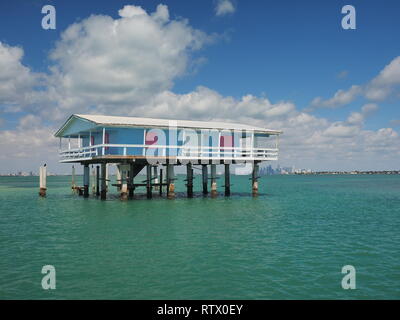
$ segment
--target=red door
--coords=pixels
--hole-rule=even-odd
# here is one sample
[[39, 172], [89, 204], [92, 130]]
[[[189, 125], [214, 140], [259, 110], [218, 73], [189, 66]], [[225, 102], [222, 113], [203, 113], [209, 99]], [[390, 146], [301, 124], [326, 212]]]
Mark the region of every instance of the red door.
[[[104, 141], [105, 139], [105, 144], [109, 144], [110, 142], [109, 137], [109, 133], [106, 132], [105, 134], [105, 138]], [[109, 149], [109, 147], [105, 147], [105, 150], [108, 151]]]

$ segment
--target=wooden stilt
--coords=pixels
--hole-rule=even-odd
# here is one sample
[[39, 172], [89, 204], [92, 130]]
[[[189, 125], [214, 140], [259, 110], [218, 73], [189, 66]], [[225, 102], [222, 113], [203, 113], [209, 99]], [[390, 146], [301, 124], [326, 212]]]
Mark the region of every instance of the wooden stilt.
[[120, 172], [120, 186], [121, 184], [120, 192], [121, 200], [127, 200], [128, 198], [128, 166], [126, 165], [121, 165], [119, 166]]
[[95, 195], [96, 193], [96, 181], [97, 183], [96, 176], [96, 171], [93, 165], [92, 164], [92, 168], [91, 173], [92, 171], [91, 178], [92, 194]]
[[135, 190], [134, 183], [134, 164], [133, 161], [130, 165], [129, 176], [129, 185], [128, 183], [129, 197], [131, 199], [133, 199], [134, 195], [134, 188]]
[[169, 175], [170, 173], [168, 167], [168, 163], [165, 168], [166, 168], [166, 179], [167, 187], [166, 189], [167, 199], [169, 195]]
[[100, 168], [97, 164], [96, 169], [96, 196], [100, 196]]
[[101, 200], [106, 200], [107, 194], [107, 172], [106, 163], [101, 163]]
[[39, 170], [40, 183], [39, 196], [44, 197], [46, 197], [47, 183], [47, 169], [46, 165], [42, 166], [41, 166]]
[[76, 189], [78, 193], [79, 196], [83, 196], [84, 191], [82, 187], [77, 186]]
[[76, 191], [75, 176], [75, 168], [76, 167], [72, 166], [72, 173], [71, 188], [73, 193], [76, 193], [77, 189]]
[[147, 177], [146, 184], [147, 194], [147, 198], [150, 199], [152, 198], [152, 189], [151, 184], [152, 180], [151, 167], [150, 163], [149, 165], [148, 163], [146, 167], [147, 171]]
[[89, 174], [90, 174], [89, 170], [89, 166], [90, 165], [86, 164], [84, 166], [84, 174], [83, 178], [84, 190], [84, 198], [88, 198], [89, 196]]
[[202, 180], [203, 190], [203, 194], [208, 194], [208, 169], [206, 164], [203, 164], [202, 167]]
[[175, 197], [174, 177], [174, 165], [170, 164], [168, 164], [167, 167], [167, 195], [168, 199], [174, 199]]
[[161, 167], [160, 172], [160, 178], [159, 191], [159, 195], [162, 196], [162, 192], [164, 191], [162, 191], [163, 187], [162, 182], [163, 184], [163, 170]]
[[252, 178], [252, 194], [253, 196], [257, 196], [258, 194], [258, 182], [259, 166], [257, 162], [255, 162], [253, 163]]
[[117, 185], [117, 191], [120, 192], [121, 190], [120, 184], [121, 185], [122, 185], [122, 181], [121, 177], [122, 179], [121, 170], [121, 165], [117, 165], [116, 179]]
[[193, 196], [193, 173], [192, 164], [190, 163], [186, 165], [187, 173], [187, 196], [190, 198], [194, 197]]
[[211, 164], [211, 195], [212, 197], [216, 197], [217, 195], [217, 190], [216, 173], [216, 164]]
[[[105, 165], [105, 173], [104, 177], [105, 175], [106, 190], [108, 193], [109, 189], [109, 166], [107, 162]], [[103, 178], [103, 175], [102, 176]]]
[[157, 166], [154, 166], [153, 168], [153, 172], [154, 184], [153, 182], [156, 191], [160, 190], [159, 189], [159, 187], [158, 182], [159, 184], [158, 177], [158, 170]]
[[226, 164], [224, 165], [225, 169], [225, 196], [230, 196], [230, 165], [228, 164]]

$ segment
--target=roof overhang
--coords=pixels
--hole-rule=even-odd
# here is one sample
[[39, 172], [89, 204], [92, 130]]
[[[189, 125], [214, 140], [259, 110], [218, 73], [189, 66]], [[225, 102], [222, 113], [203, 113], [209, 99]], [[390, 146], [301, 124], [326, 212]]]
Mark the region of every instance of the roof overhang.
[[154, 128], [167, 129], [173, 126], [178, 128], [193, 129], [199, 130], [203, 129], [214, 130], [212, 129], [223, 130], [234, 130], [251, 131], [255, 133], [274, 135], [278, 135], [283, 133], [283, 131], [266, 129], [249, 125], [225, 122], [213, 122], [203, 121], [181, 120], [161, 119], [147, 118], [123, 117], [96, 115], [88, 115], [72, 114], [54, 135], [57, 137], [62, 137], [63, 133], [70, 123], [76, 119], [92, 123], [96, 126], [109, 127], [126, 127], [149, 128]]

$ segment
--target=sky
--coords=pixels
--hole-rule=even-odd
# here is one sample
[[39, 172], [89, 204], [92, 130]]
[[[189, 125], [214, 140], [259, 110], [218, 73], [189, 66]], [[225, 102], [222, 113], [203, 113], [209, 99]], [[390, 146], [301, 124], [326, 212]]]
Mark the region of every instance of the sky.
[[[8, 0], [0, 2], [0, 149], [0, 173], [23, 171], [38, 171], [39, 164], [46, 162], [52, 172], [70, 172], [69, 165], [58, 164], [58, 141], [53, 134], [72, 113], [80, 113], [237, 122], [282, 130], [279, 165], [317, 170], [399, 170], [400, 142], [400, 43], [398, 36], [400, 29], [400, 2], [391, 0], [305, 1], [288, 0], [274, 1], [213, 0], [111, 1]], [[42, 7], [49, 4], [56, 8], [56, 30], [42, 29]], [[355, 8], [356, 29], [342, 29], [342, 7], [349, 4]]]

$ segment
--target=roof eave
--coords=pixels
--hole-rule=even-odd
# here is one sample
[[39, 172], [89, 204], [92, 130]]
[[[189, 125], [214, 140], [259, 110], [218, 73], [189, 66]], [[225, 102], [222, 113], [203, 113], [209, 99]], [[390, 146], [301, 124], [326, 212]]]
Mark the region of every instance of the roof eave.
[[[152, 128], [169, 129], [170, 127], [162, 125], [156, 125], [134, 124], [118, 124], [100, 123], [90, 120], [90, 121], [94, 123], [98, 126], [111, 127], [123, 127], [130, 128], [128, 127], [143, 128]], [[266, 130], [250, 129], [242, 129], [228, 128], [230, 129], [224, 128], [205, 128], [184, 126], [177, 125], [177, 128], [192, 129], [200, 129], [198, 130], [205, 129], [226, 130], [242, 130], [253, 131], [256, 133], [269, 134], [278, 135], [283, 133], [283, 131], [264, 129]]]
[[62, 137], [62, 134], [65, 129], [70, 122], [75, 118], [94, 123], [94, 124], [98, 125], [99, 124], [93, 121], [79, 116], [75, 114], [72, 114], [65, 122], [61, 127], [54, 135], [56, 137]]
[[[67, 126], [74, 118], [79, 119], [93, 123], [97, 126], [112, 127], [130, 127], [143, 128], [147, 127], [158, 128], [168, 129], [168, 126], [158, 125], [148, 125], [150, 126], [131, 124], [114, 124], [104, 123], [98, 122], [76, 114], [72, 114], [61, 127], [54, 135], [56, 137], [62, 137], [63, 132]], [[255, 129], [237, 129], [231, 128], [233, 129], [221, 128], [209, 128], [207, 129], [226, 130], [245, 130], [252, 131], [255, 133], [267, 134], [274, 135], [278, 135], [283, 134], [283, 131], [277, 130], [269, 130], [267, 129], [263, 130], [259, 130], [259, 128]], [[204, 128], [200, 128], [185, 126], [180, 126], [176, 126], [180, 128], [197, 129], [206, 129]]]

